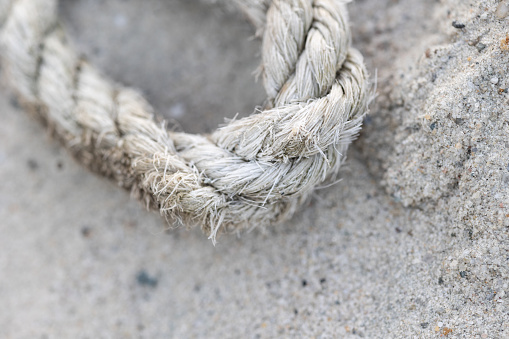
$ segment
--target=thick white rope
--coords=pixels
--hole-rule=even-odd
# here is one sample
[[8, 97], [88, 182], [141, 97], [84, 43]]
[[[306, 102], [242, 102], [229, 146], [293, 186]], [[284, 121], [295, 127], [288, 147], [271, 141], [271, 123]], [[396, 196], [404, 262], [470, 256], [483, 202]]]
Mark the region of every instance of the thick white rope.
[[136, 91], [118, 85], [103, 76], [71, 48], [57, 19], [57, 0], [0, 0], [1, 47], [2, 63], [11, 83], [22, 99], [42, 115], [69, 149], [88, 167], [115, 180], [122, 186], [130, 189], [150, 206], [158, 208], [163, 215], [190, 223], [199, 223], [206, 234], [214, 241], [218, 231], [234, 231], [254, 225], [274, 223], [289, 217], [306, 198], [316, 185], [334, 176], [344, 160], [348, 145], [359, 132], [369, 99], [367, 76], [361, 54], [350, 46], [350, 33], [344, 1], [328, 0], [233, 0], [253, 23], [263, 39], [261, 72], [268, 97], [264, 111], [232, 122], [208, 136], [169, 132], [161, 122], [157, 122], [151, 107]]

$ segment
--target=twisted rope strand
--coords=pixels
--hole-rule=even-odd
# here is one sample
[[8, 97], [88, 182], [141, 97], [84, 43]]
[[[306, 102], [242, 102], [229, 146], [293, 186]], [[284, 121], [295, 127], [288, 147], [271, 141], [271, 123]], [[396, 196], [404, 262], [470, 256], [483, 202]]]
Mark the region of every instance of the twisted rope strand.
[[336, 175], [344, 159], [349, 144], [358, 133], [369, 101], [367, 76], [360, 53], [351, 47], [346, 11], [343, 1], [321, 0], [232, 0], [240, 6], [263, 33], [262, 54], [262, 73], [268, 98], [267, 110], [230, 123], [209, 136], [169, 132], [162, 123], [157, 122], [151, 107], [138, 92], [118, 85], [105, 78], [71, 48], [62, 29], [58, 24], [56, 0], [1, 0], [0, 5], [0, 39], [2, 60], [10, 81], [23, 100], [40, 108], [40, 112], [54, 126], [55, 132], [82, 163], [96, 171], [110, 177], [168, 218], [175, 218], [184, 223], [200, 223], [204, 232], [214, 241], [220, 230], [237, 231], [253, 225], [274, 223], [288, 218], [319, 183]]

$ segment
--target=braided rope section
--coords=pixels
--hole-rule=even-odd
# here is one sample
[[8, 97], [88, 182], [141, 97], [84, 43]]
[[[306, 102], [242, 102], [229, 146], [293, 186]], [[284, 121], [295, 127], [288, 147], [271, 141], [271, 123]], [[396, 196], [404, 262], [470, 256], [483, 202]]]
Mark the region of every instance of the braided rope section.
[[369, 99], [367, 76], [361, 54], [350, 46], [350, 34], [344, 1], [328, 0], [233, 0], [253, 23], [262, 37], [262, 59], [261, 72], [268, 97], [265, 110], [242, 119], [232, 121], [209, 136], [170, 132], [156, 119], [151, 107], [137, 92], [114, 83], [106, 78], [73, 50], [58, 22], [56, 0], [0, 0], [0, 37], [2, 64], [12, 85], [23, 101], [42, 115], [57, 135], [80, 161], [93, 170], [111, 178], [167, 217], [174, 218], [187, 224], [200, 224], [204, 232], [214, 241], [218, 231], [234, 231], [257, 225], [274, 223], [288, 218], [306, 198], [316, 185], [335, 176], [345, 157], [348, 145], [359, 132]]

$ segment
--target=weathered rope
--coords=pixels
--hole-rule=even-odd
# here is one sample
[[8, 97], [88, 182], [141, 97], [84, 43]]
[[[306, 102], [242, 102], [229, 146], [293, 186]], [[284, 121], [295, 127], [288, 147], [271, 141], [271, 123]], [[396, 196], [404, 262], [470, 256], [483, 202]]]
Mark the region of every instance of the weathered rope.
[[268, 97], [265, 111], [232, 122], [208, 136], [169, 132], [162, 123], [155, 121], [152, 109], [136, 91], [120, 86], [105, 78], [71, 48], [57, 19], [57, 0], [0, 0], [1, 50], [4, 68], [13, 86], [24, 101], [38, 110], [53, 128], [56, 134], [83, 164], [96, 171], [112, 178], [165, 215], [189, 223], [200, 223], [205, 233], [214, 241], [219, 229], [227, 231], [239, 230], [250, 225], [274, 223], [290, 216], [316, 185], [335, 175], [344, 159], [348, 145], [358, 133], [369, 101], [367, 76], [360, 53], [350, 47], [350, 33], [344, 1], [330, 0], [231, 0], [243, 10], [263, 37], [261, 72]]

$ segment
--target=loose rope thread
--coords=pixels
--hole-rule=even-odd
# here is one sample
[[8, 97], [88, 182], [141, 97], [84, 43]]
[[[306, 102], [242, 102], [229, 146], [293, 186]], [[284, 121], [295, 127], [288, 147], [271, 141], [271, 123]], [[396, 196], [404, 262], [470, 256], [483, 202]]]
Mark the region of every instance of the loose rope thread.
[[358, 51], [352, 48], [345, 1], [321, 0], [230, 0], [238, 6], [255, 26], [262, 39], [262, 62], [260, 71], [268, 98], [263, 111], [229, 123], [208, 136], [171, 132], [155, 116], [151, 107], [137, 91], [112, 83], [72, 49], [58, 21], [56, 0], [0, 0], [0, 42], [3, 65], [12, 85], [24, 102], [36, 108], [71, 152], [86, 166], [114, 180], [166, 217], [187, 224], [198, 224], [214, 243], [218, 232], [238, 231], [254, 225], [266, 225], [287, 219], [308, 196], [317, 184], [335, 177], [344, 160], [349, 143], [358, 135], [369, 99], [369, 87], [362, 57]]

